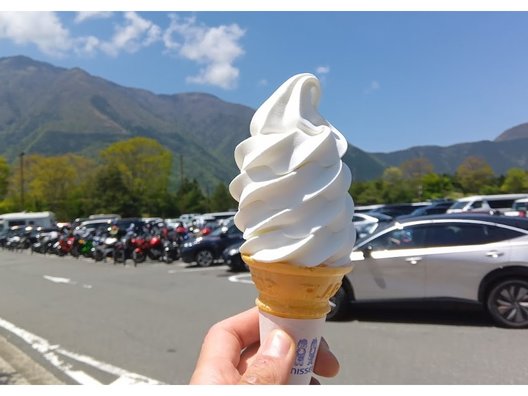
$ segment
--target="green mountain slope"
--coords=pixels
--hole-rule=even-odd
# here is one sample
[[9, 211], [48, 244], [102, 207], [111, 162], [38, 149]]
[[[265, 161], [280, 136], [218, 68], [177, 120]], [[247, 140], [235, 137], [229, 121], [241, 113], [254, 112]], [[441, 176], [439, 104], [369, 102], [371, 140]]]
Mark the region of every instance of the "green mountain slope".
[[[21, 56], [0, 58], [0, 153], [13, 162], [20, 152], [53, 155], [71, 152], [92, 156], [111, 143], [137, 136], [153, 137], [174, 153], [173, 173], [175, 181], [179, 178], [181, 157], [185, 176], [198, 179], [201, 185], [210, 190], [219, 180], [227, 184], [238, 172], [233, 157], [234, 146], [249, 136], [249, 124], [255, 110], [242, 105], [225, 102], [214, 96], [202, 93], [186, 93], [171, 95], [158, 95], [145, 90], [124, 87], [87, 73], [80, 68], [66, 69]], [[409, 159], [423, 156], [431, 160], [437, 173], [454, 173], [459, 164], [468, 156], [475, 155], [484, 158], [499, 175], [512, 167], [528, 168], [528, 137], [524, 132], [526, 123], [513, 131], [506, 132], [493, 142], [487, 141], [459, 144], [447, 147], [432, 146], [416, 147], [390, 153], [368, 153], [350, 145], [344, 160], [352, 170], [353, 180], [366, 180], [379, 177], [387, 166], [397, 166]]]

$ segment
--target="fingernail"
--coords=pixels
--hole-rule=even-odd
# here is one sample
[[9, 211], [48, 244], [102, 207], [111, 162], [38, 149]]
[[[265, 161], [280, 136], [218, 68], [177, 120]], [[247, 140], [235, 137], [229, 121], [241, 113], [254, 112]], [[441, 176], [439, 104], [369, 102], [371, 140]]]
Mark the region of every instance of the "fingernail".
[[262, 355], [278, 358], [283, 358], [287, 356], [292, 344], [291, 339], [284, 331], [276, 329], [271, 332], [265, 340], [261, 347], [261, 351]]
[[329, 346], [327, 342], [324, 337], [321, 337], [320, 348], [323, 348], [327, 350], [330, 350]]

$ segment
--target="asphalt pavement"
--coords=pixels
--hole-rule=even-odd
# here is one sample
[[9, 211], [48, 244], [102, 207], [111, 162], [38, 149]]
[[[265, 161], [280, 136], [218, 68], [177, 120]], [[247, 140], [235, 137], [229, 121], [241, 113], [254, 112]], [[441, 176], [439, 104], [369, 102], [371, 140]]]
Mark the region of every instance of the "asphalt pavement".
[[[255, 305], [256, 291], [247, 273], [233, 274], [223, 264], [201, 269], [177, 261], [170, 265], [150, 262], [137, 266], [119, 266], [91, 260], [0, 251], [0, 384], [146, 384], [159, 383], [181, 385], [189, 382], [204, 337], [212, 324]], [[429, 305], [422, 307], [403, 307], [373, 306], [354, 307], [347, 318], [339, 322], [328, 322], [324, 330], [324, 336], [340, 361], [341, 371], [334, 379], [321, 378], [323, 384], [347, 385], [484, 384], [528, 384], [526, 331], [496, 328], [483, 311], [474, 307], [457, 307]]]
[[18, 348], [7, 340], [6, 338], [0, 335], [0, 385], [60, 385], [64, 383]]

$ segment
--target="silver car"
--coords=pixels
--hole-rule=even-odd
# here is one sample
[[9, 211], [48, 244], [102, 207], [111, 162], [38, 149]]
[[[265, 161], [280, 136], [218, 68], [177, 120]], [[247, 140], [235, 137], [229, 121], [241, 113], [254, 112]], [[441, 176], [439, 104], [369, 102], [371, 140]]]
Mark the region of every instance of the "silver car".
[[352, 254], [354, 270], [344, 278], [342, 287], [331, 300], [332, 310], [328, 316], [329, 321], [344, 316], [349, 302], [361, 302], [447, 298], [474, 302], [482, 304], [496, 324], [507, 327], [518, 328], [528, 327], [528, 219], [503, 216], [453, 214], [413, 218], [394, 222], [357, 243]]

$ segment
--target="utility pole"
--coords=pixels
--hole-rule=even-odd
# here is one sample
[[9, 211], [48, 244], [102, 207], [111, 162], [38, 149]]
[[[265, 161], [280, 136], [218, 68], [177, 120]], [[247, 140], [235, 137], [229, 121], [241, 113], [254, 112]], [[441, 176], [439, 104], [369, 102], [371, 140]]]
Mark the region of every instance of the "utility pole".
[[20, 156], [20, 194], [22, 211], [26, 210], [25, 209], [24, 194], [24, 160], [23, 160], [25, 153], [21, 151]]

